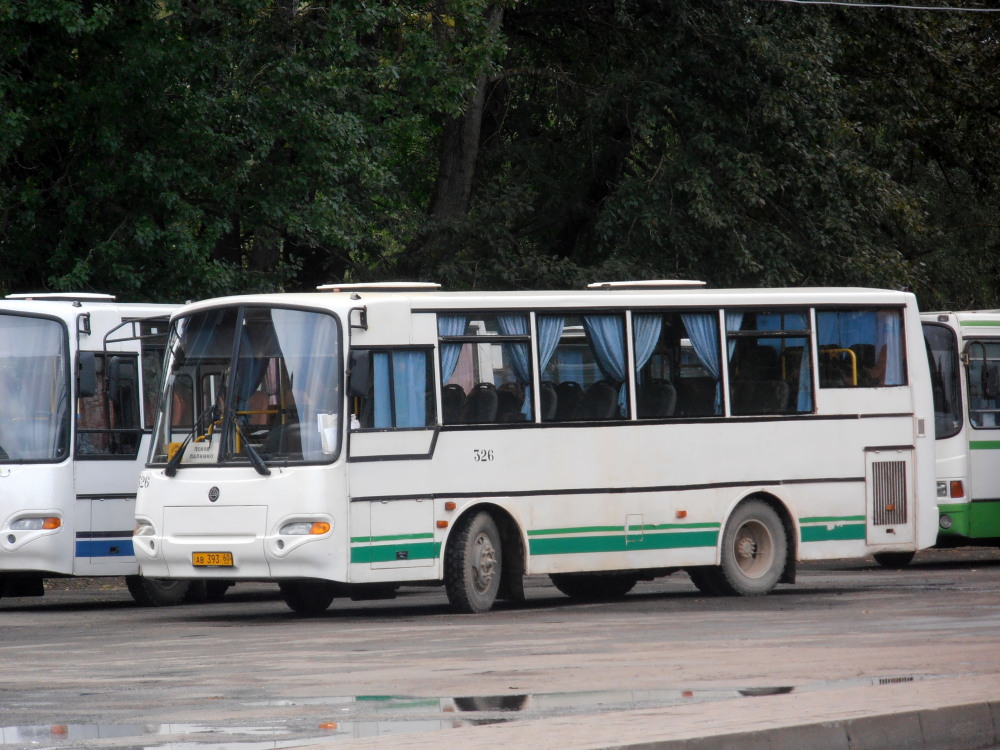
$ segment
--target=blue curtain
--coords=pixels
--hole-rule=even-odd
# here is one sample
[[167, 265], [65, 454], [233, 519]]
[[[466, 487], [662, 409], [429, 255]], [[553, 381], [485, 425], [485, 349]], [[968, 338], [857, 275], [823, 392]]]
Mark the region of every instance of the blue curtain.
[[[504, 354], [509, 354], [519, 381], [524, 387], [524, 400], [521, 410], [526, 419], [530, 421], [532, 417], [532, 406], [533, 398], [531, 385], [532, 381], [531, 374], [529, 344], [525, 342], [511, 342], [503, 344]], [[521, 335], [528, 336], [530, 332], [529, 320], [527, 315], [519, 314], [498, 315], [498, 324], [501, 333], [505, 335]]]
[[537, 319], [539, 355], [539, 365], [540, 373], [544, 371], [552, 357], [558, 345], [564, 324], [564, 316], [540, 315]]
[[393, 382], [393, 390], [395, 401], [395, 428], [413, 428], [427, 426], [427, 396], [428, 390], [426, 353], [422, 351], [393, 351], [392, 356]]
[[585, 315], [584, 325], [590, 345], [603, 372], [620, 383], [619, 400], [619, 413], [623, 416], [627, 415], [626, 362], [626, 347], [624, 323], [619, 315]]
[[[447, 383], [454, 372], [461, 352], [462, 344], [453, 342], [441, 342], [440, 347], [441, 371], [442, 384]], [[438, 315], [439, 336], [456, 336], [464, 334], [466, 329], [466, 317], [462, 315]]]
[[378, 429], [387, 429], [392, 427], [392, 410], [391, 395], [392, 391], [390, 367], [390, 354], [383, 352], [374, 352], [373, 357], [373, 385], [371, 397], [373, 401], [373, 426]]
[[[522, 384], [530, 384], [531, 378], [529, 347], [527, 342], [513, 342], [504, 344], [505, 352], [510, 354], [518, 378]], [[505, 335], [529, 335], [529, 321], [526, 315], [515, 314], [498, 316], [498, 321], [500, 332]]]
[[901, 314], [896, 311], [879, 311], [878, 316], [878, 336], [876, 346], [876, 352], [885, 349], [885, 368], [884, 385], [889, 386], [903, 385], [905, 381], [904, 371]]
[[636, 373], [644, 366], [652, 355], [659, 340], [662, 328], [662, 316], [658, 314], [634, 314], [633, 319], [633, 332], [635, 344]]
[[715, 379], [719, 379], [720, 371], [717, 316], [710, 313], [688, 313], [681, 316], [683, 322], [695, 353], [699, 360]]
[[802, 347], [802, 356], [800, 362], [800, 370], [799, 374], [797, 408], [798, 412], [811, 412], [813, 407], [812, 396], [811, 361], [811, 354], [810, 343], [808, 339], [804, 339]]

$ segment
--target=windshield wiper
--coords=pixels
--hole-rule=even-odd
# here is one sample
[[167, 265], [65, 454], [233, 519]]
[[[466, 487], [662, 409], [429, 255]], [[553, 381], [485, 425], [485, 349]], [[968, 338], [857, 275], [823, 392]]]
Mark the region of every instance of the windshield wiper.
[[244, 451], [252, 467], [260, 474], [264, 476], [270, 475], [270, 470], [264, 463], [260, 456], [250, 443], [247, 438], [239, 419], [237, 415], [233, 414], [231, 418], [237, 433], [242, 443]]

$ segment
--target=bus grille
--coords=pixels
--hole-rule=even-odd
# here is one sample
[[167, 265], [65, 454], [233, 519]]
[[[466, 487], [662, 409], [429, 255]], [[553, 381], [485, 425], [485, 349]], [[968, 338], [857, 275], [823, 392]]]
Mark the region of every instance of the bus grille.
[[906, 461], [882, 461], [872, 463], [873, 519], [875, 525], [880, 526], [900, 525], [907, 523], [907, 508]]

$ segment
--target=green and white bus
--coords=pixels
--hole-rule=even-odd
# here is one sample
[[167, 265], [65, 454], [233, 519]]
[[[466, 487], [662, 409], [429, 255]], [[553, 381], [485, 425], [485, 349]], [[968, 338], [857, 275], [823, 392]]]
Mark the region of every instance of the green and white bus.
[[1000, 310], [926, 313], [922, 317], [930, 363], [934, 397], [937, 456], [937, 493], [939, 509], [938, 547], [1000, 544]]
[[[172, 316], [162, 397], [149, 462], [140, 476], [133, 543], [142, 575], [160, 579], [277, 582], [288, 606], [299, 612], [323, 612], [335, 597], [392, 597], [400, 585], [443, 583], [452, 606], [460, 612], [486, 612], [498, 598], [523, 599], [523, 576], [546, 574], [563, 594], [583, 599], [623, 596], [639, 581], [685, 569], [702, 592], [759, 596], [795, 578], [797, 561], [905, 554], [935, 544], [937, 529], [931, 380], [915, 299], [909, 293], [864, 289], [706, 289], [698, 282], [599, 283], [579, 292], [441, 292], [432, 284], [334, 285], [315, 293], [242, 296], [191, 303]], [[171, 410], [193, 399], [196, 428], [178, 429]]]

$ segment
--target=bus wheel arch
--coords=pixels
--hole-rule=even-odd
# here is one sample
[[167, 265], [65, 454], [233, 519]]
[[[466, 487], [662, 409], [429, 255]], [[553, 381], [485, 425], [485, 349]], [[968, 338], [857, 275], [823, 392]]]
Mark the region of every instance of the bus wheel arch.
[[452, 531], [446, 542], [444, 554], [444, 581], [449, 601], [455, 610], [462, 613], [479, 613], [489, 611], [498, 598], [523, 599], [522, 579], [524, 568], [523, 544], [517, 525], [508, 513], [497, 506], [482, 504], [467, 509], [452, 525]]
[[[719, 594], [728, 595], [757, 596], [768, 593], [780, 582], [794, 580], [794, 565], [795, 555], [793, 523], [785, 505], [774, 496], [766, 493], [755, 493], [740, 501], [729, 515], [723, 527], [719, 553], [719, 564], [713, 586]], [[792, 561], [792, 571], [788, 573], [789, 561]]]

